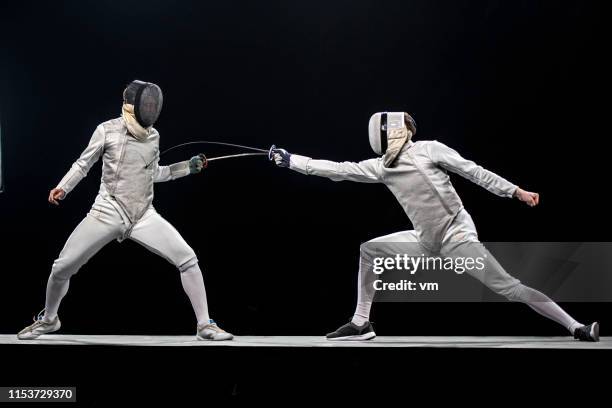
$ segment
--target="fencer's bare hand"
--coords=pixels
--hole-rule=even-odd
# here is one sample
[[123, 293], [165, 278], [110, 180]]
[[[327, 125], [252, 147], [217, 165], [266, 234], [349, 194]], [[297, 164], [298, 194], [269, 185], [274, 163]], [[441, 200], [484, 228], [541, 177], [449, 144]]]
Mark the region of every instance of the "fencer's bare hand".
[[517, 188], [515, 192], [515, 197], [519, 199], [520, 201], [524, 202], [531, 207], [533, 207], [539, 204], [539, 194], [537, 193], [530, 192]]
[[63, 189], [59, 188], [55, 188], [50, 191], [48, 199], [49, 203], [51, 203], [55, 205], [59, 205], [59, 200], [63, 199], [65, 195], [65, 191]]

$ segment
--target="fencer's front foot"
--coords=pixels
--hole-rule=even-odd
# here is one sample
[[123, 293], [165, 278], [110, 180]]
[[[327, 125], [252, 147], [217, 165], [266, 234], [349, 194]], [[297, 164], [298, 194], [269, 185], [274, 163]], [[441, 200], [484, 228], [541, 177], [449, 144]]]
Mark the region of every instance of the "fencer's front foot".
[[599, 322], [593, 322], [595, 323], [578, 328], [574, 330], [574, 338], [580, 340], [580, 341], [597, 342], [599, 341]]
[[21, 340], [32, 340], [37, 339], [40, 335], [54, 332], [60, 329], [61, 323], [57, 315], [52, 321], [43, 320], [45, 319], [41, 316], [35, 317], [35, 319], [33, 324], [25, 328], [17, 334], [17, 338]]
[[220, 341], [227, 341], [233, 339], [233, 335], [225, 331], [219, 327], [217, 325], [212, 319], [208, 324], [202, 325], [198, 325], [197, 330], [197, 340]]
[[326, 335], [327, 340], [334, 341], [357, 341], [370, 340], [376, 337], [376, 335], [370, 322], [368, 321], [361, 326], [358, 326], [351, 322], [348, 323], [342, 326], [335, 331]]

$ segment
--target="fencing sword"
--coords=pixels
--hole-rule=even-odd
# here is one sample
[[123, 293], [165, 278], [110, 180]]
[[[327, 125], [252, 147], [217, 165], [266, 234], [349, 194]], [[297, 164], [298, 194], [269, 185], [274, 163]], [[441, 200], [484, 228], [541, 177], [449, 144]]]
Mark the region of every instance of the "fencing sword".
[[145, 167], [148, 168], [152, 163], [163, 155], [175, 149], [189, 145], [202, 144], [208, 144], [234, 147], [254, 151], [258, 153], [244, 153], [208, 158], [202, 153], [198, 154], [204, 161], [204, 169], [209, 161], [222, 160], [235, 158], [249, 156], [253, 156], [266, 155], [269, 160], [273, 160], [273, 151], [277, 148], [273, 144], [268, 150], [244, 145], [223, 142], [202, 140], [197, 141], [187, 142], [173, 146], [156, 155], [154, 159], [147, 163]]
[[210, 161], [230, 159], [234, 158], [250, 156], [255, 156], [266, 155], [270, 156], [268, 152], [259, 152], [255, 153], [244, 153], [213, 157], [211, 158], [207, 158], [205, 154], [201, 153], [197, 155], [203, 160], [203, 168], [207, 168], [208, 164]]

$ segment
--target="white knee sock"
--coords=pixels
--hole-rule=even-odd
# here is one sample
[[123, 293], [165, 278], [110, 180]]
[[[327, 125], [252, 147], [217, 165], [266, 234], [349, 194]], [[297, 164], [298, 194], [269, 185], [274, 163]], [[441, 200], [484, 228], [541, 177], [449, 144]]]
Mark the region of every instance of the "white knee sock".
[[208, 311], [207, 298], [202, 274], [197, 262], [195, 264], [187, 268], [180, 273], [182, 285], [191, 303], [197, 319], [198, 325], [204, 325], [209, 323], [210, 319]]
[[578, 322], [574, 319], [568, 314], [559, 306], [552, 300], [548, 302], [531, 302], [527, 303], [531, 308], [540, 314], [564, 326], [573, 334], [575, 329], [584, 326], [584, 325]]
[[536, 290], [521, 284], [518, 291], [519, 295], [518, 300], [523, 302], [530, 306], [534, 310], [540, 314], [566, 327], [572, 334], [576, 328], [585, 326], [574, 319], [551, 299], [542, 293]]
[[352, 319], [352, 323], [358, 326], [361, 326], [368, 321], [375, 292], [372, 284], [375, 275], [371, 271], [373, 266], [362, 254], [360, 262], [358, 277], [358, 289], [356, 310]]
[[[357, 309], [351, 320], [352, 323], [358, 326], [361, 326], [369, 320], [369, 307], [363, 304], [358, 304]], [[368, 311], [362, 311], [368, 307]]]
[[61, 301], [68, 291], [70, 279], [60, 279], [52, 273], [49, 277], [46, 290], [46, 297], [44, 319], [46, 321], [53, 321], [56, 317]]

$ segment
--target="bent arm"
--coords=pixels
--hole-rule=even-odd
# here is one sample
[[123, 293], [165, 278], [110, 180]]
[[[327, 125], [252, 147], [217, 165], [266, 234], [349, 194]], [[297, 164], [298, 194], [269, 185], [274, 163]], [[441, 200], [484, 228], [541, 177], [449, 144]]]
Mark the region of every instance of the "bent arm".
[[159, 166], [157, 160], [154, 165], [155, 166], [154, 173], [154, 182], [164, 182], [177, 179], [186, 176], [190, 174], [189, 161], [185, 161], [179, 162], [166, 166]]
[[474, 162], [464, 158], [457, 152], [451, 148], [439, 142], [433, 141], [429, 148], [429, 155], [433, 162], [449, 171], [457, 174], [499, 196], [506, 197], [512, 197], [518, 187], [502, 177], [478, 165]]
[[82, 179], [86, 176], [93, 165], [98, 161], [104, 150], [105, 138], [105, 134], [103, 126], [99, 125], [94, 132], [87, 147], [73, 164], [70, 169], [55, 188], [62, 189], [66, 195], [71, 192]]
[[303, 174], [326, 177], [334, 181], [350, 181], [368, 183], [375, 183], [380, 182], [379, 175], [380, 173], [381, 159], [371, 159], [358, 162], [336, 162], [324, 160], [314, 160], [309, 157], [292, 154], [290, 160], [290, 168]]

